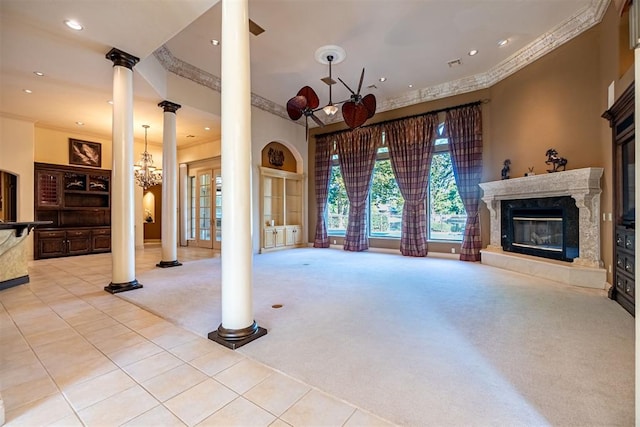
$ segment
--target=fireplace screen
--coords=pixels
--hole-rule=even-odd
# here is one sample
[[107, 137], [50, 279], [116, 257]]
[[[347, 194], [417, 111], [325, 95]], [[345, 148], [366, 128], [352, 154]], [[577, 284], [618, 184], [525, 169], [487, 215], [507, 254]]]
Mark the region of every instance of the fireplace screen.
[[524, 248], [531, 248], [544, 251], [559, 252], [563, 252], [563, 230], [562, 217], [536, 217], [514, 216], [513, 219], [514, 233], [513, 246]]
[[573, 199], [569, 196], [562, 196], [548, 198], [501, 200], [502, 214], [502, 220], [501, 225], [503, 250], [570, 262], [579, 256], [579, 236], [578, 209]]

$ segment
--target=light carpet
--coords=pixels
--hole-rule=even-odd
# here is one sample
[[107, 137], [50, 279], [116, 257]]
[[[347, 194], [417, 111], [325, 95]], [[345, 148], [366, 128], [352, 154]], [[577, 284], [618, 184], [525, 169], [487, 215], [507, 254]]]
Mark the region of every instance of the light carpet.
[[[422, 426], [503, 425], [609, 426], [634, 424], [634, 319], [602, 291], [573, 287], [475, 263], [433, 257], [417, 258], [381, 253], [306, 248], [254, 255], [253, 276], [254, 315], [259, 325], [268, 329], [269, 334], [239, 349], [241, 353], [400, 425]], [[137, 275], [144, 288], [118, 295], [203, 336], [220, 325], [220, 258], [186, 262], [183, 267], [151, 270]], [[275, 303], [284, 305], [279, 309], [271, 308]]]

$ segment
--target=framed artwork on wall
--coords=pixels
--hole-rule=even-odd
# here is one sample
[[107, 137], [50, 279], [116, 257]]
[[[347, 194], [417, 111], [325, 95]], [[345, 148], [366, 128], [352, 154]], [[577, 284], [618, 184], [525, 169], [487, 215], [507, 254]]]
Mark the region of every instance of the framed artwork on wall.
[[99, 143], [80, 140], [69, 138], [69, 164], [76, 165], [96, 167], [101, 167], [101, 144]]

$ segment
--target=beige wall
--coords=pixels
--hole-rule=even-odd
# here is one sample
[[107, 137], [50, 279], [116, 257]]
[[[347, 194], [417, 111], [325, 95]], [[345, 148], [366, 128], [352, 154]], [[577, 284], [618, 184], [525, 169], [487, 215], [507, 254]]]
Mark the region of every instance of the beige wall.
[[100, 143], [102, 156], [101, 168], [110, 170], [112, 161], [112, 144], [111, 140], [80, 133], [75, 133], [67, 131], [40, 127], [35, 127], [35, 144], [34, 161], [39, 162], [63, 165], [69, 165], [69, 138], [82, 140]]
[[[34, 123], [10, 118], [0, 117], [0, 170], [7, 171], [17, 176], [17, 222], [34, 221], [34, 165], [33, 161], [34, 155]], [[26, 254], [30, 260], [33, 256], [33, 236], [31, 232], [25, 243]]]
[[[561, 156], [568, 159], [568, 169], [587, 167], [605, 167], [605, 175], [603, 179], [602, 212], [611, 212], [611, 171], [612, 163], [611, 132], [606, 121], [600, 117], [607, 108], [607, 89], [610, 83], [618, 78], [618, 34], [619, 18], [611, 7], [601, 23], [517, 72], [487, 89], [377, 114], [369, 123], [407, 116], [485, 99], [490, 100], [482, 105], [483, 117], [483, 181], [499, 180], [503, 162], [507, 158], [511, 160], [511, 178], [522, 177], [531, 166], [537, 174], [547, 173], [545, 151], [554, 147]], [[309, 144], [309, 239], [314, 240], [316, 202], [315, 204], [313, 157], [315, 150], [315, 139], [310, 137]], [[602, 256], [607, 268], [612, 262], [612, 222], [602, 223]], [[482, 203], [481, 218], [483, 245], [489, 244], [489, 221], [487, 208]], [[371, 239], [371, 247], [399, 248], [398, 240]], [[449, 252], [453, 244], [433, 243], [428, 246], [434, 252]], [[345, 128], [343, 124], [322, 128], [323, 133]], [[319, 133], [320, 129], [313, 129], [312, 133]], [[616, 88], [618, 94], [625, 88]]]

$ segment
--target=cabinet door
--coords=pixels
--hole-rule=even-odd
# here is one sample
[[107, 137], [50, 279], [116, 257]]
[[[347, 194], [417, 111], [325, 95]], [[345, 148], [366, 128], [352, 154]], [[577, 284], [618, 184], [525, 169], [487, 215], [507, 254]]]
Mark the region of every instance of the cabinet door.
[[297, 246], [302, 244], [303, 242], [303, 238], [302, 227], [299, 226], [295, 227], [294, 245], [295, 244]]
[[267, 249], [275, 247], [275, 229], [272, 227], [266, 227], [264, 230], [264, 239], [263, 246], [266, 250]]
[[76, 231], [67, 231], [67, 250], [69, 255], [75, 255], [86, 254], [91, 252], [91, 230], [78, 230]]
[[285, 227], [275, 227], [275, 247], [281, 247], [285, 245], [285, 238], [286, 236]]
[[111, 249], [111, 233], [109, 229], [96, 229], [92, 231], [92, 252], [109, 252]]
[[295, 245], [295, 238], [296, 232], [295, 227], [287, 226], [285, 229], [285, 238], [286, 246], [291, 246]]
[[36, 207], [46, 207], [57, 208], [61, 207], [62, 201], [62, 173], [60, 172], [44, 170], [38, 170], [36, 173]]
[[66, 254], [66, 233], [63, 231], [36, 231], [35, 238], [37, 242], [36, 249], [37, 249], [36, 258], [47, 258], [63, 256]]

